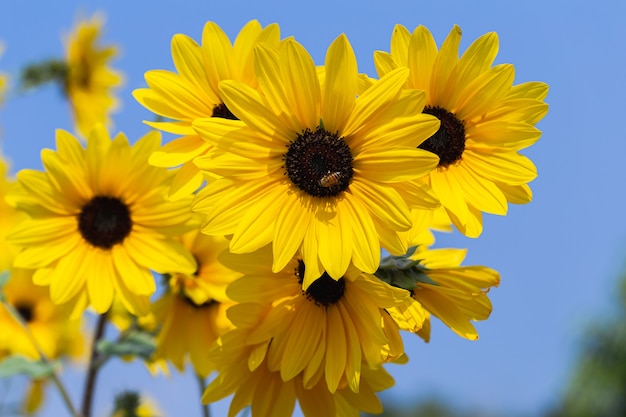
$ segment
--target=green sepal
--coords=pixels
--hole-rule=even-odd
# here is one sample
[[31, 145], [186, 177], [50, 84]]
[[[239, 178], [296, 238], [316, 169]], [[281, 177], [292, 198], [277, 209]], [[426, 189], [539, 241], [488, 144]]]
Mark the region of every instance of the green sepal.
[[395, 287], [402, 288], [409, 291], [416, 289], [418, 282], [434, 285], [438, 285], [424, 273], [427, 269], [420, 264], [421, 260], [409, 259], [416, 253], [417, 245], [409, 248], [406, 254], [399, 256], [388, 256], [382, 259], [378, 270], [373, 274], [383, 281]]

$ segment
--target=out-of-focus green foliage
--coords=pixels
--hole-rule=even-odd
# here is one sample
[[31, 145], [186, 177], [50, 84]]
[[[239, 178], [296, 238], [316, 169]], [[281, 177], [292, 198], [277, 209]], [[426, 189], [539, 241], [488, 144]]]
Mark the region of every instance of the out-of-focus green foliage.
[[570, 383], [560, 405], [554, 410], [549, 413], [549, 417], [621, 417], [626, 416], [626, 273], [620, 280], [618, 296], [618, 310], [614, 317], [604, 321], [600, 321], [588, 327], [586, 334], [582, 335], [583, 341], [579, 362], [574, 372]]
[[[561, 399], [556, 401], [556, 406], [544, 413], [544, 417], [626, 417], [626, 272], [619, 282], [617, 311], [613, 317], [606, 319], [598, 319], [587, 327], [580, 336], [582, 342], [577, 363], [572, 368], [572, 376]], [[393, 404], [385, 403], [383, 417], [487, 417], [479, 412], [460, 411], [449, 406], [443, 400], [430, 400], [423, 403], [403, 408], [399, 408]]]

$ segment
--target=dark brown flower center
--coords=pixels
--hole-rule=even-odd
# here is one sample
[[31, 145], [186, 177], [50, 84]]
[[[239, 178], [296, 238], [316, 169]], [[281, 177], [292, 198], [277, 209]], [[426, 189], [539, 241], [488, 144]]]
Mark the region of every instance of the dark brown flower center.
[[213, 109], [212, 113], [212, 117], [216, 117], [228, 119], [233, 120], [239, 120], [228, 108], [224, 103], [220, 103], [220, 104], [215, 106]]
[[349, 186], [354, 173], [352, 166], [352, 155], [349, 147], [343, 137], [339, 137], [337, 133], [332, 134], [320, 127], [313, 131], [306, 129], [287, 145], [288, 150], [283, 158], [284, 162], [285, 173], [293, 183], [301, 190], [314, 197], [334, 197], [346, 190]]
[[182, 291], [179, 294], [182, 300], [194, 309], [197, 310], [210, 308], [214, 306], [216, 306], [220, 304], [219, 302], [213, 299], [209, 299], [203, 303], [201, 304], [197, 304], [188, 296]]
[[15, 309], [22, 319], [27, 323], [31, 322], [34, 318], [34, 311], [33, 307], [34, 307], [31, 303], [25, 302], [19, 302], [15, 304]]
[[[343, 297], [345, 290], [345, 281], [343, 277], [338, 280], [333, 279], [325, 271], [323, 275], [313, 282], [305, 292], [303, 289], [303, 293], [309, 301], [313, 302], [318, 306], [328, 307], [338, 302]], [[295, 275], [298, 279], [299, 284], [303, 283], [305, 271], [305, 265], [303, 261], [299, 259], [298, 266], [294, 272]]]
[[465, 148], [465, 130], [463, 122], [456, 117], [456, 115], [440, 107], [425, 106], [423, 113], [429, 114], [438, 118], [441, 122], [439, 130], [433, 135], [421, 144], [419, 148], [435, 153], [440, 158], [439, 167], [446, 167], [460, 160]]
[[83, 207], [79, 215], [78, 228], [83, 238], [92, 245], [104, 249], [110, 249], [116, 244], [122, 243], [125, 238], [130, 234], [132, 227], [132, 222], [129, 209], [127, 205], [117, 198], [101, 196], [96, 196]]

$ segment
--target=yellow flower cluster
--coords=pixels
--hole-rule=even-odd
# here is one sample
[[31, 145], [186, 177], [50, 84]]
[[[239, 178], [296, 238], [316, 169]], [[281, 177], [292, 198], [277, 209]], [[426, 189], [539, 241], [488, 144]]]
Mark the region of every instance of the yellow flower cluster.
[[[135, 99], [158, 116], [158, 121], [145, 123], [154, 129], [133, 144], [121, 133], [111, 137], [105, 126], [115, 100], [110, 91], [121, 79], [105, 65], [116, 48], [95, 48], [101, 21], [82, 23], [68, 44], [66, 92], [76, 115], [77, 131], [87, 142], [62, 129], [56, 132], [56, 149], [42, 151], [43, 171], [21, 170], [15, 186], [5, 192], [10, 207], [24, 217], [10, 232], [7, 240], [20, 249], [10, 265], [31, 271], [34, 284], [49, 288], [50, 299], [77, 319], [89, 306], [126, 330], [131, 327], [147, 329], [157, 337], [151, 363], [169, 361], [182, 371], [188, 359], [201, 377], [217, 372], [202, 398], [206, 404], [233, 394], [229, 416], [251, 405], [252, 416], [291, 416], [297, 401], [305, 416], [352, 416], [383, 411], [376, 393], [394, 385], [382, 364], [407, 361], [400, 330], [416, 333], [429, 341], [431, 315], [438, 318], [460, 336], [473, 340], [479, 337], [471, 321], [486, 320], [492, 310], [486, 291], [499, 284], [499, 273], [484, 266], [461, 266], [465, 250], [428, 248], [435, 242], [430, 230], [454, 227], [468, 237], [478, 237], [482, 231], [482, 213], [506, 215], [508, 203], [527, 204], [532, 197], [528, 183], [537, 176], [533, 163], [518, 152], [538, 140], [541, 133], [535, 126], [547, 112], [545, 83], [531, 82], [514, 85], [514, 67], [510, 64], [493, 65], [499, 42], [495, 32], [480, 37], [459, 57], [460, 29], [455, 25], [439, 49], [428, 29], [418, 26], [412, 33], [399, 24], [392, 33], [390, 51], [374, 53], [378, 79], [359, 73], [356, 56], [346, 35], [339, 35], [328, 48], [323, 65], [318, 67], [303, 45], [290, 37], [282, 39], [276, 23], [263, 27], [255, 20], [245, 25], [233, 42], [213, 21], [205, 24], [200, 44], [182, 33], [172, 37], [172, 57], [176, 71], [154, 70], [145, 73], [147, 87], [134, 90]], [[53, 327], [47, 327], [48, 355], [62, 339]], [[161, 132], [176, 136], [161, 147]], [[159, 286], [164, 289], [156, 302], [150, 301]], [[18, 285], [20, 274], [11, 274], [10, 285]], [[153, 272], [166, 277], [160, 284]]]

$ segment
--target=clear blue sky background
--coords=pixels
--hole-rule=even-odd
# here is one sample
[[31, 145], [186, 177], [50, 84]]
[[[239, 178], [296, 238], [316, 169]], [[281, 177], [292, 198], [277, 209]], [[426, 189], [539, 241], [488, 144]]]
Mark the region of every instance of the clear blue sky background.
[[[69, 30], [79, 16], [102, 10], [107, 16], [105, 41], [121, 44], [122, 53], [114, 65], [126, 73], [126, 84], [120, 93], [124, 108], [115, 116], [115, 128], [135, 139], [147, 130], [141, 121], [153, 116], [133, 100], [131, 90], [144, 86], [143, 73], [150, 69], [171, 69], [170, 40], [175, 33], [186, 33], [199, 41], [204, 22], [214, 20], [233, 38], [248, 20], [256, 18], [264, 25], [278, 21], [283, 36], [293, 36], [308, 49], [317, 63], [322, 63], [327, 46], [339, 33], [346, 32], [355, 50], [361, 71], [375, 76], [372, 54], [376, 50], [388, 50], [393, 25], [400, 22], [411, 29], [422, 23], [431, 29], [439, 45], [455, 22], [463, 28], [462, 50], [484, 32], [498, 31], [501, 50], [496, 61], [516, 64], [516, 83], [537, 80], [550, 84], [549, 114], [538, 126], [544, 131], [542, 139], [525, 153], [535, 161], [540, 175], [532, 185], [536, 197], [530, 205], [511, 207], [508, 217], [486, 216], [483, 236], [473, 241], [456, 234], [440, 236], [438, 246], [469, 247], [468, 264], [483, 264], [501, 271], [502, 284], [490, 294], [495, 308], [489, 321], [477, 324], [482, 338], [474, 343], [459, 338], [441, 324], [435, 324], [430, 345], [414, 337], [406, 337], [409, 365], [390, 367], [397, 383], [386, 398], [392, 402], [414, 401], [439, 395], [460, 408], [534, 415], [555, 401], [567, 380], [586, 323], [610, 310], [609, 302], [622, 266], [626, 240], [624, 180], [626, 85], [624, 81], [626, 29], [626, 3], [616, 1], [570, 2], [438, 1], [232, 1], [67, 1], [6, 3], [0, 16], [0, 38], [7, 48], [0, 61], [0, 71], [16, 74], [24, 64], [62, 55], [61, 35]], [[13, 172], [23, 168], [40, 168], [39, 149], [53, 146], [55, 128], [73, 129], [67, 107], [56, 88], [49, 87], [31, 95], [11, 98], [0, 111], [3, 153], [12, 161]], [[166, 416], [199, 416], [197, 386], [193, 378], [177, 375], [153, 380], [142, 366], [116, 363], [106, 365], [99, 380], [95, 415], [103, 417], [115, 393], [127, 388], [138, 388], [156, 398]], [[83, 373], [71, 369], [64, 374], [74, 399], [81, 394]], [[58, 397], [51, 388], [45, 416], [63, 416]], [[213, 415], [223, 415], [226, 406], [216, 406]]]

